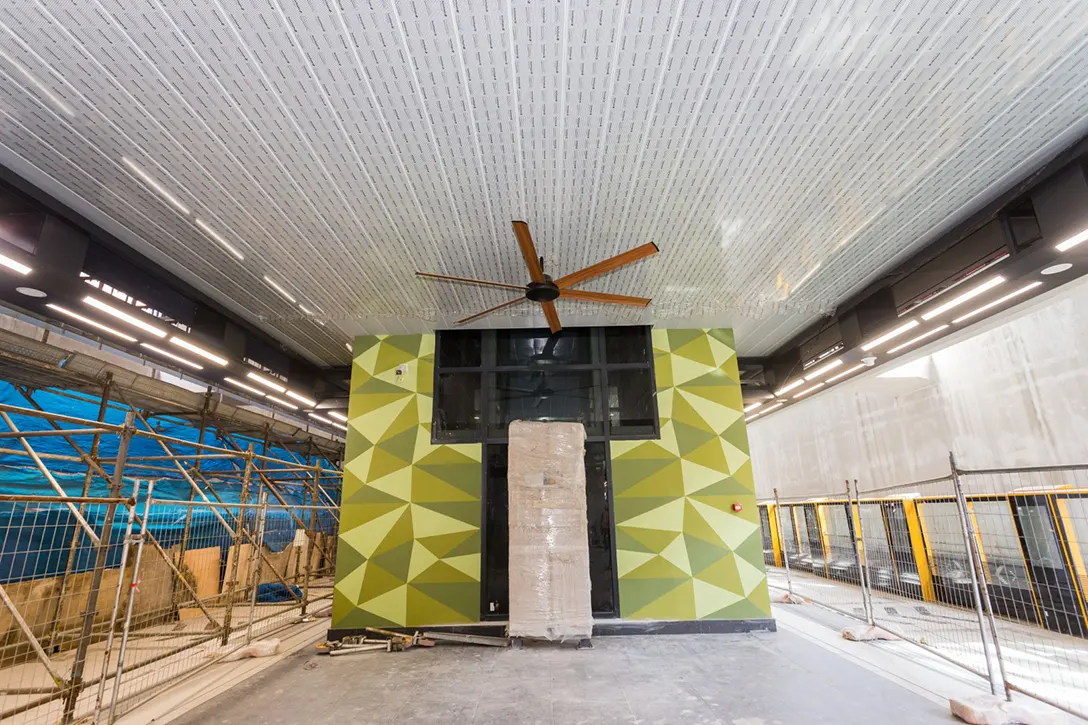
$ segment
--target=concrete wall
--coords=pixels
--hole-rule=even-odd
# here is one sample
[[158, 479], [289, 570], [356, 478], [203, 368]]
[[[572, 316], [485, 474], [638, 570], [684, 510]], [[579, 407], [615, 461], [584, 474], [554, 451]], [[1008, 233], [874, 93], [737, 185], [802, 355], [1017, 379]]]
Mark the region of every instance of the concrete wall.
[[[1088, 284], [1078, 280], [1005, 315], [994, 318], [911, 356], [893, 369], [880, 367], [750, 424], [749, 433], [757, 495], [765, 499], [776, 485], [781, 496], [819, 494], [842, 491], [844, 478], [858, 478], [862, 489], [908, 482], [948, 474], [948, 451], [954, 451], [960, 467], [1000, 467], [1088, 462], [1085, 434], [1088, 424]], [[1003, 486], [1073, 483], [1085, 486], [1085, 473], [1047, 478], [1037, 476], [1022, 480], [973, 479], [967, 485], [981, 491]]]

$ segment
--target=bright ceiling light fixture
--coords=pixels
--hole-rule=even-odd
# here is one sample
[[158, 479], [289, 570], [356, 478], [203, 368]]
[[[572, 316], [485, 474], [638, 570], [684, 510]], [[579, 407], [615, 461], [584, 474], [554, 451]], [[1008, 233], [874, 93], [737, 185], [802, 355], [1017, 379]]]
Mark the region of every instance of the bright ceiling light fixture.
[[212, 228], [200, 218], [196, 218], [195, 221], [196, 226], [215, 242], [238, 260], [242, 262], [245, 258], [243, 254], [220, 234]]
[[798, 399], [807, 395], [825, 386], [827, 384], [824, 382], [820, 382], [805, 389], [793, 396], [793, 399]]
[[61, 99], [47, 86], [34, 75], [22, 64], [2, 50], [0, 50], [0, 56], [6, 60], [32, 85], [40, 92], [59, 110], [67, 116], [71, 117], [75, 115], [73, 109], [65, 102]]
[[762, 415], [762, 412], [759, 412], [752, 415], [750, 415], [745, 418], [745, 422], [749, 422], [757, 418], [761, 415]]
[[842, 365], [844, 361], [840, 358], [828, 363], [814, 370], [805, 376], [804, 380], [810, 382], [813, 380]]
[[950, 327], [950, 324], [944, 324], [915, 337], [889, 350], [886, 354], [892, 354], [912, 346], [921, 341], [929, 338]]
[[761, 411], [761, 415], [765, 415], [768, 413], [781, 407], [786, 404], [783, 402], [779, 402], [772, 405]]
[[82, 301], [86, 304], [159, 338], [164, 338], [168, 335], [166, 332], [150, 324], [136, 315], [131, 314], [99, 300], [91, 296], [85, 296]]
[[791, 391], [804, 384], [804, 378], [797, 378], [797, 379], [789, 383], [780, 389], [774, 392], [774, 396], [779, 396]]
[[327, 424], [332, 425], [337, 425], [333, 421], [318, 414], [312, 412], [308, 413], [309, 417]]
[[126, 341], [133, 343], [137, 342], [136, 338], [103, 324], [86, 317], [59, 305], [48, 303], [46, 307], [92, 327], [108, 333]]
[[24, 276], [33, 271], [32, 268], [13, 259], [4, 255], [0, 254], [0, 265], [18, 273], [19, 274]]
[[305, 306], [299, 302], [298, 306], [301, 311], [305, 314], [309, 316], [313, 316], [314, 312], [309, 309]]
[[921, 315], [922, 319], [927, 321], [936, 317], [951, 309], [964, 303], [1005, 282], [1005, 278], [1000, 275], [996, 276], [939, 306], [932, 310]]
[[241, 389], [260, 397], [264, 397], [266, 394], [262, 391], [235, 379], [231, 377], [224, 377], [224, 381]]
[[297, 299], [283, 287], [270, 278], [266, 275], [263, 276], [263, 281], [270, 287], [284, 298], [293, 304], [297, 304]]
[[313, 407], [317, 405], [317, 401], [311, 399], [288, 388], [285, 392], [287, 396], [309, 407]]
[[969, 312], [962, 316], [953, 320], [954, 325], [960, 323], [978, 315], [990, 309], [998, 306], [1012, 299], [1028, 292], [1042, 285], [1042, 281], [1035, 281], [987, 304]]
[[827, 379], [828, 384], [852, 374], [864, 368], [869, 367], [862, 363], [856, 365], [841, 372]]
[[1086, 229], [1056, 245], [1056, 249], [1059, 251], [1064, 252], [1080, 244], [1088, 239], [1088, 229]]
[[351, 343], [345, 343], [346, 348], [349, 353], [353, 353], [353, 347]]
[[145, 348], [162, 356], [175, 361], [186, 366], [196, 370], [202, 370], [204, 366], [180, 356], [147, 343], [140, 343], [141, 347]]
[[760, 407], [763, 405], [765, 401], [759, 401], [746, 406], [743, 408], [743, 412], [747, 413]]
[[122, 157], [122, 162], [142, 181], [149, 187], [155, 191], [181, 213], [187, 215], [191, 213], [190, 209], [138, 165], [130, 159], [126, 157]]
[[266, 399], [276, 403], [284, 407], [288, 408], [292, 410], [298, 410], [298, 406], [295, 405], [290, 402], [269, 394], [270, 395], [266, 395]]
[[247, 377], [252, 380], [276, 392], [282, 393], [286, 392], [286, 387], [281, 384], [254, 372], [247, 372]]
[[878, 347], [884, 343], [901, 335], [916, 327], [920, 324], [917, 320], [910, 320], [910, 321], [872, 340], [862, 344], [861, 349], [866, 352]]
[[347, 422], [348, 418], [344, 415], [338, 412], [333, 412], [328, 412], [329, 417], [333, 418], [342, 422]]
[[1041, 270], [1041, 275], [1048, 276], [1061, 273], [1071, 269], [1073, 265], [1070, 263], [1060, 263], [1051, 265]]
[[170, 343], [196, 354], [220, 366], [225, 366], [230, 362], [226, 359], [214, 353], [196, 345], [180, 337], [174, 336], [170, 338]]

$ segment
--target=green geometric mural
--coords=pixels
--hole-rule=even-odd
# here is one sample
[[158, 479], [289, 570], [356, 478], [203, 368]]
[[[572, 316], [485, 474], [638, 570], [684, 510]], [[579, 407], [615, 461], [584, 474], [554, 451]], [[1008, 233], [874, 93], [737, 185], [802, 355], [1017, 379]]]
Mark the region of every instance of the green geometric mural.
[[332, 619], [332, 628], [359, 628], [367, 626], [414, 626], [478, 622], [481, 566], [480, 509], [482, 465], [480, 444], [431, 445], [434, 350], [434, 335], [380, 336], [358, 337], [355, 342]]
[[[733, 336], [730, 329], [652, 331], [661, 437], [655, 441], [611, 441], [611, 449], [621, 616], [626, 619], [665, 619], [669, 620], [769, 618], [770, 606]], [[742, 512], [733, 512], [734, 503], [742, 504]]]

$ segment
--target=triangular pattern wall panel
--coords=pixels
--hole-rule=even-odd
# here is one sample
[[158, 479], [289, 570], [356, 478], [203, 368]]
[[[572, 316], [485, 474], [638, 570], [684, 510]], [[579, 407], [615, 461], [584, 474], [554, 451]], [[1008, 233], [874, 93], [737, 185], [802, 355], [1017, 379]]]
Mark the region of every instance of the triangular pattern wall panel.
[[479, 621], [480, 563], [481, 445], [431, 445], [434, 335], [379, 335], [355, 339], [344, 482], [332, 620], [333, 628], [349, 629], [370, 626], [417, 626]]
[[653, 341], [661, 439], [652, 441], [613, 441], [611, 445], [621, 617], [628, 619], [661, 619], [668, 620], [769, 618], [770, 606], [733, 334], [729, 329], [653, 331]]

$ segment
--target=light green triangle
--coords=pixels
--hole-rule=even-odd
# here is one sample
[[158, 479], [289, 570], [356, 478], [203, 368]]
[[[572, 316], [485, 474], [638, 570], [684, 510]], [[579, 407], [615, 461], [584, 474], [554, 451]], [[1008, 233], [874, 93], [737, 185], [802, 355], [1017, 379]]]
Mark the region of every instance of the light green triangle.
[[[684, 483], [682, 463], [681, 459], [672, 459], [666, 465], [651, 473], [642, 480], [620, 490], [618, 482], [623, 480], [617, 471], [616, 462], [613, 463], [613, 476], [617, 483], [616, 498], [635, 498], [678, 497], [684, 496]], [[659, 461], [653, 461], [652, 464], [659, 464]]]
[[406, 624], [407, 585], [404, 584], [375, 598], [360, 604], [360, 608], [401, 626]]
[[367, 485], [372, 488], [384, 492], [404, 502], [412, 501], [412, 473], [410, 465], [385, 476], [371, 480]]
[[663, 505], [624, 521], [624, 526], [679, 532], [683, 531], [684, 498], [680, 498], [668, 502]]
[[397, 471], [411, 467], [409, 462], [401, 459], [382, 449], [375, 447], [371, 452], [371, 463], [367, 478], [368, 481], [376, 480], [389, 475]]
[[708, 335], [707, 338], [713, 359], [715, 367], [720, 368], [736, 354], [734, 349], [724, 343], [719, 339], [713, 336]]
[[480, 581], [481, 563], [481, 555], [477, 553], [445, 558], [443, 561], [472, 579], [476, 581]]
[[373, 559], [380, 554], [402, 545], [413, 540], [413, 521], [411, 505], [403, 510], [400, 517], [389, 530], [381, 542], [368, 557]]
[[730, 472], [729, 464], [723, 448], [726, 443], [716, 436], [686, 455], [685, 459], [693, 463], [718, 471], [725, 475]]
[[753, 565], [737, 555], [735, 562], [742, 586], [744, 594], [747, 596], [761, 584], [767, 577], [764, 570]]
[[415, 465], [411, 472], [411, 492], [412, 500], [417, 503], [423, 503], [449, 501], [479, 501], [478, 497], [469, 494], [459, 488], [455, 487]]
[[708, 339], [705, 334], [700, 334], [678, 347], [673, 340], [672, 355], [688, 359], [709, 367], [718, 367]]
[[417, 540], [420, 544], [428, 548], [438, 559], [446, 556], [457, 548], [460, 544], [473, 535], [476, 529], [468, 529], [466, 530], [453, 533], [434, 536], [419, 537]]
[[656, 555], [650, 552], [640, 552], [618, 549], [616, 553], [617, 557], [617, 567], [618, 577], [622, 578], [635, 569], [644, 564]]
[[720, 435], [738, 419], [743, 417], [743, 412], [739, 407], [735, 409], [724, 406], [697, 395], [690, 394], [682, 390], [678, 393], [696, 412], [699, 417], [705, 422], [702, 427], [712, 429], [716, 435]]
[[662, 418], [660, 422], [660, 438], [658, 442], [660, 446], [674, 456], [681, 456], [680, 449], [673, 418]]
[[727, 547], [732, 550], [738, 546], [754, 531], [759, 530], [759, 524], [741, 517], [734, 513], [724, 511], [696, 499], [689, 499], [698, 512], [711, 526], [718, 534]]
[[425, 547], [420, 541], [416, 540], [413, 544], [411, 555], [410, 565], [408, 569], [407, 580], [411, 581], [417, 576], [439, 559], [435, 554]]
[[684, 534], [683, 539], [690, 563], [690, 569], [693, 574], [697, 574], [711, 566], [723, 557], [730, 555], [729, 551], [722, 547], [704, 541], [690, 534]]
[[389, 335], [383, 339], [383, 344], [392, 346], [408, 354], [414, 359], [419, 356], [422, 343], [423, 335], [417, 334], [409, 334], [407, 335]]
[[403, 580], [387, 571], [375, 562], [371, 561], [367, 563], [366, 574], [361, 583], [360, 589], [356, 594], [354, 601], [360, 602], [376, 598], [387, 592], [395, 589], [403, 584]]
[[633, 617], [637, 618], [671, 620], [692, 620], [696, 618], [693, 583], [690, 578], [672, 590], [638, 610]]
[[680, 349], [706, 336], [705, 330], [694, 328], [677, 328], [666, 330], [668, 345], [668, 350], [675, 354]]
[[367, 565], [364, 563], [350, 572], [342, 576], [337, 571], [337, 577], [334, 589], [344, 595], [353, 604], [359, 601], [363, 582], [365, 577]]
[[371, 442], [380, 441], [388, 429], [403, 409], [409, 405], [412, 399], [409, 394], [401, 398], [394, 400], [352, 419], [350, 423], [354, 428]]
[[655, 352], [659, 351], [667, 353], [670, 351], [669, 334], [667, 328], [653, 328], [651, 331], [651, 344]]
[[469, 574], [451, 565], [444, 560], [439, 560], [414, 578], [413, 583], [417, 586], [424, 584], [477, 582], [479, 577], [478, 571], [474, 574]]
[[658, 390], [656, 398], [658, 406], [658, 414], [660, 418], [672, 418], [672, 408], [674, 399], [675, 391], [672, 387], [666, 389]]
[[683, 535], [677, 537], [660, 553], [663, 558], [690, 576], [692, 572], [691, 562], [689, 561], [688, 552]]
[[417, 535], [421, 537], [429, 537], [460, 532], [476, 530], [478, 527], [413, 503], [412, 510], [414, 527]]
[[723, 440], [721, 446], [728, 463], [728, 471], [731, 473], [740, 469], [749, 459], [748, 455], [731, 444]]
[[654, 376], [659, 395], [664, 390], [672, 388], [673, 384], [672, 362], [674, 358], [671, 354], [666, 352], [662, 353], [655, 350], [654, 369]]
[[697, 511], [690, 500], [685, 501], [683, 530], [686, 535], [695, 537], [715, 546], [725, 548], [725, 544], [713, 528]]
[[373, 374], [380, 375], [385, 372], [394, 369], [399, 365], [406, 364], [415, 360], [416, 355], [399, 348], [383, 339], [383, 341], [379, 348], [376, 360]]
[[393, 511], [341, 533], [340, 537], [361, 554], [367, 558], [371, 557], [382, 541], [401, 517], [408, 505], [406, 504]]
[[673, 387], [680, 388], [686, 383], [702, 376], [714, 368], [712, 366], [693, 361], [689, 359], [673, 354], [670, 358], [672, 371], [672, 383]]
[[727, 554], [714, 563], [694, 575], [696, 579], [709, 583], [743, 597], [743, 587], [737, 567], [734, 555]]
[[689, 579], [691, 575], [665, 559], [661, 555], [657, 555], [626, 574], [625, 579]]
[[691, 495], [723, 479], [727, 474], [700, 465], [689, 460], [682, 460], [681, 465], [683, 480], [683, 495]]
[[693, 589], [696, 617], [701, 619], [707, 617], [724, 608], [741, 600], [743, 597], [709, 583], [696, 579], [693, 582]]
[[646, 547], [651, 553], [660, 553], [681, 535], [677, 532], [633, 527], [625, 523], [617, 527], [627, 535]]
[[380, 338], [371, 337], [373, 344], [360, 351], [356, 350], [353, 360], [353, 365], [361, 369], [369, 376], [373, 376], [378, 353], [380, 346]]
[[352, 457], [345, 465], [345, 472], [361, 482], [365, 482], [369, 479], [370, 467], [374, 449], [370, 448]]

